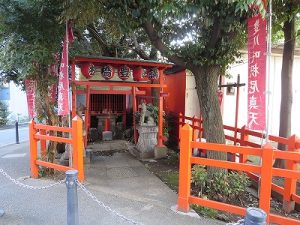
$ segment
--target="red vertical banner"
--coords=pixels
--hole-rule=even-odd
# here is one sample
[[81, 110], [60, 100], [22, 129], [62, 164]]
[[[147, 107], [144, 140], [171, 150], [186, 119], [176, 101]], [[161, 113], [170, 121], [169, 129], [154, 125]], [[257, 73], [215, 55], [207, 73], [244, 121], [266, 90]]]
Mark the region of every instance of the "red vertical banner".
[[27, 98], [28, 112], [30, 119], [32, 119], [36, 116], [35, 107], [35, 98], [36, 86], [36, 82], [32, 80], [25, 80], [25, 86], [26, 94]]
[[73, 34], [72, 30], [71, 25], [72, 24], [68, 23], [67, 24], [66, 34], [64, 39], [62, 57], [60, 67], [59, 79], [58, 86], [58, 115], [63, 116], [68, 115], [69, 113], [69, 83], [68, 62], [68, 44], [72, 42], [73, 40]]
[[265, 100], [266, 72], [266, 55], [267, 45], [266, 20], [261, 17], [261, 15], [258, 15], [248, 19], [248, 128], [255, 130], [264, 130], [266, 123]]

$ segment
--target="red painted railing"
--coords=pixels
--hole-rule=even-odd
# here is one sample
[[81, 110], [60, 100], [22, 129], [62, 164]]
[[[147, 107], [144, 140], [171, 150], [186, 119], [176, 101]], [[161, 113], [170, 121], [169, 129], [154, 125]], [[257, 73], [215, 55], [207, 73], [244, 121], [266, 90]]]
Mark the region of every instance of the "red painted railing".
[[[82, 120], [77, 116], [72, 119], [72, 128], [65, 127], [49, 126], [50, 125], [36, 124], [33, 120], [29, 124], [30, 153], [30, 159], [31, 177], [38, 178], [39, 166], [50, 168], [60, 171], [66, 171], [72, 169], [78, 170], [78, 180], [83, 182], [84, 178], [83, 153], [83, 147], [82, 124]], [[43, 160], [46, 156], [46, 141], [51, 141], [69, 144], [73, 145], [72, 146], [72, 158], [73, 166], [71, 167], [61, 165], [53, 163], [48, 162]], [[67, 138], [50, 135], [51, 132], [47, 135], [47, 131], [49, 131], [68, 133], [70, 138]], [[41, 161], [38, 157], [38, 143], [40, 140], [40, 149]]]
[[[260, 174], [260, 182], [261, 190], [259, 194], [259, 207], [265, 211], [268, 215], [268, 221], [279, 224], [290, 225], [300, 225], [300, 221], [294, 219], [288, 218], [270, 213], [270, 202], [272, 186], [272, 176], [285, 178], [285, 185], [284, 189], [277, 187], [282, 194], [284, 207], [291, 209], [294, 200], [300, 204], [300, 196], [296, 195], [296, 182], [300, 177], [300, 171], [297, 171], [296, 166], [300, 161], [300, 154], [297, 150], [300, 146], [300, 140], [294, 135], [285, 142], [288, 146], [288, 151], [281, 151], [273, 148], [270, 143], [265, 144], [262, 148], [258, 147], [240, 146], [210, 143], [198, 142], [193, 140], [194, 131], [190, 125], [187, 124], [180, 128], [180, 159], [179, 182], [178, 209], [185, 212], [189, 211], [189, 204], [196, 204], [244, 216], [247, 209], [237, 206], [228, 204], [206, 199], [191, 195], [191, 166], [195, 164], [241, 171], [251, 174]], [[261, 165], [248, 164], [244, 159], [237, 162], [225, 161], [192, 156], [192, 148], [204, 149], [212, 151], [217, 151], [235, 154], [239, 154], [244, 156], [251, 155], [256, 156], [261, 158]], [[283, 159], [287, 161], [287, 168], [283, 169], [273, 168], [273, 159]], [[243, 130], [244, 134], [249, 134], [256, 135], [255, 132]], [[283, 140], [273, 137], [274, 140]]]

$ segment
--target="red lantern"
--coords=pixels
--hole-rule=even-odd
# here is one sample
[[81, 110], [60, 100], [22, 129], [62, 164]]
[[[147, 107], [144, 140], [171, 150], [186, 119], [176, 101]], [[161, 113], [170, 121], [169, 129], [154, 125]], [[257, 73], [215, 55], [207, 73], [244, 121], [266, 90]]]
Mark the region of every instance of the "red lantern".
[[114, 75], [114, 68], [110, 65], [104, 65], [101, 70], [101, 74], [103, 78], [107, 80], [111, 79]]
[[147, 74], [145, 70], [145, 69], [140, 66], [133, 69], [133, 79], [136, 81], [140, 81], [147, 80]]
[[118, 76], [121, 80], [125, 80], [129, 78], [130, 74], [130, 68], [128, 66], [124, 65], [123, 65], [119, 67], [118, 70]]
[[157, 68], [151, 68], [147, 69], [147, 77], [151, 80], [155, 80], [159, 78], [159, 73]]
[[84, 76], [89, 79], [90, 78], [95, 74], [95, 68], [93, 64], [91, 63], [85, 63], [80, 65], [81, 71]]

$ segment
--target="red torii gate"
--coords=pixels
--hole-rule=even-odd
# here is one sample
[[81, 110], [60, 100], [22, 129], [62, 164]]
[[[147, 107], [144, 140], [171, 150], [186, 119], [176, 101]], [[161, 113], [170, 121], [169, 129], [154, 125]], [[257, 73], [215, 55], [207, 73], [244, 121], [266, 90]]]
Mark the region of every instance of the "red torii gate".
[[[164, 83], [164, 70], [173, 66], [172, 64], [156, 62], [155, 61], [137, 60], [126, 59], [106, 57], [82, 57], [78, 56], [71, 59], [71, 70], [72, 76], [71, 80], [72, 88], [72, 117], [76, 116], [76, 98], [77, 94], [86, 94], [85, 126], [86, 134], [91, 126], [91, 114], [90, 110], [91, 102], [91, 94], [115, 94], [132, 95], [133, 103], [132, 107], [134, 116], [137, 111], [137, 95], [146, 95], [146, 90], [139, 90], [138, 88], [146, 89], [159, 88], [159, 97], [158, 134], [158, 145], [159, 147], [163, 146], [163, 97], [164, 95], [163, 90], [166, 86]], [[85, 78], [81, 80], [75, 76], [76, 66], [80, 67], [81, 71]], [[92, 78], [99, 67], [103, 79]], [[135, 119], [133, 117], [134, 136], [134, 141], [137, 142], [137, 135]], [[132, 90], [117, 90], [113, 87], [128, 87]], [[117, 70], [118, 79], [113, 81], [108, 81], [116, 74], [116, 68]], [[92, 87], [108, 87], [108, 90], [99, 90]], [[131, 77], [131, 72], [133, 76], [133, 80], [127, 82], [126, 80]], [[78, 89], [79, 86], [83, 86], [85, 89]], [[87, 134], [84, 141], [87, 145]], [[142, 73], [146, 70], [145, 77]], [[158, 80], [154, 83], [152, 80]]]

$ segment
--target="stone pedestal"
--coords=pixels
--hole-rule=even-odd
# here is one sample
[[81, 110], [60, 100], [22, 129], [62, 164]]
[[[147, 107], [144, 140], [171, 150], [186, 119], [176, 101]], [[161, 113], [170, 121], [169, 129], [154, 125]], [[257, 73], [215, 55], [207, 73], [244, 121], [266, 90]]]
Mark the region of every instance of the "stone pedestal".
[[152, 158], [154, 157], [154, 151], [155, 147], [157, 144], [157, 138], [158, 128], [157, 126], [141, 125], [143, 126], [138, 126], [137, 128], [139, 135], [138, 141], [136, 147], [139, 153], [139, 158], [143, 159]]

